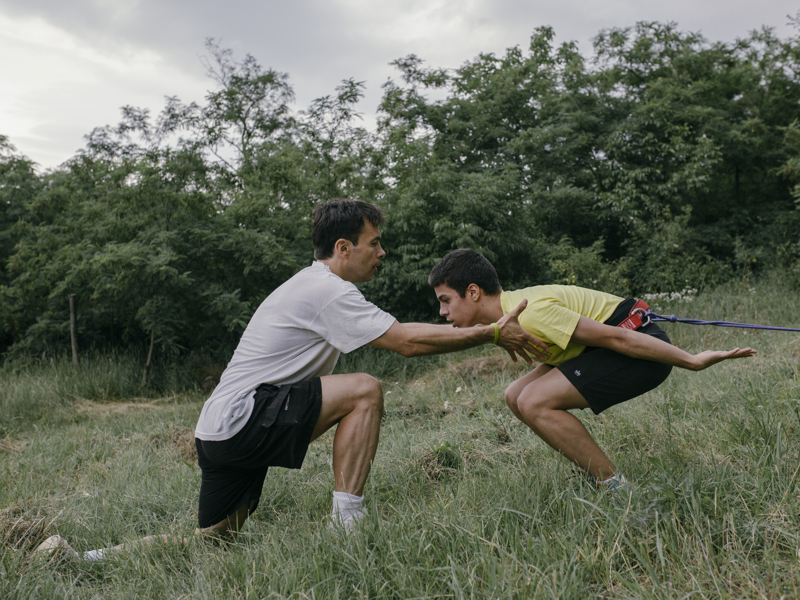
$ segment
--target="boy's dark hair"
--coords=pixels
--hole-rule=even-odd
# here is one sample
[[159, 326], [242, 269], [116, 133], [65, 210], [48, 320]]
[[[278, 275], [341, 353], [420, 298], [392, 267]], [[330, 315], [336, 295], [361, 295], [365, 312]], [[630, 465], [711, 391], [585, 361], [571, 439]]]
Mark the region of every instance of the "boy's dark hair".
[[370, 222], [373, 226], [378, 227], [384, 223], [384, 217], [380, 208], [375, 205], [358, 200], [342, 199], [334, 199], [318, 205], [313, 209], [312, 238], [314, 249], [314, 255], [316, 259], [326, 259], [332, 256], [336, 240], [345, 239], [357, 245], [358, 239], [364, 228], [365, 219]]
[[433, 267], [428, 279], [429, 285], [434, 288], [444, 284], [454, 290], [463, 298], [469, 285], [474, 283], [482, 289], [487, 295], [495, 295], [502, 290], [495, 268], [486, 258], [479, 253], [471, 249], [458, 249], [450, 252]]

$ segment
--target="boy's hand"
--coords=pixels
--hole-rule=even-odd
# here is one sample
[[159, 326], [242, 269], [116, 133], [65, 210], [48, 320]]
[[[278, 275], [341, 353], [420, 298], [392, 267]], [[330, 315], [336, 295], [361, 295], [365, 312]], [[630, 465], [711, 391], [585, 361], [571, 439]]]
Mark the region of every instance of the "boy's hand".
[[707, 351], [699, 353], [695, 356], [691, 370], [699, 371], [709, 367], [722, 361], [730, 359], [747, 358], [754, 356], [757, 352], [753, 349], [749, 348], [736, 348], [731, 351]]

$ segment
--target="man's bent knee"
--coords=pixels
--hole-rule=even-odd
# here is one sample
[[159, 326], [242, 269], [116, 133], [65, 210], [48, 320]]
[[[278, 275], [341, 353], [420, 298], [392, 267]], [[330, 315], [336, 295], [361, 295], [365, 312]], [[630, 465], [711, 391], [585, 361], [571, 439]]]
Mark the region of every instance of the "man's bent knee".
[[382, 386], [379, 380], [372, 376], [367, 374], [357, 374], [357, 379], [354, 385], [354, 395], [361, 406], [376, 410], [383, 414], [383, 397]]
[[216, 524], [202, 529], [198, 528], [194, 533], [212, 537], [234, 538], [238, 533], [249, 515], [251, 506], [254, 506], [254, 501], [244, 504], [235, 512]]

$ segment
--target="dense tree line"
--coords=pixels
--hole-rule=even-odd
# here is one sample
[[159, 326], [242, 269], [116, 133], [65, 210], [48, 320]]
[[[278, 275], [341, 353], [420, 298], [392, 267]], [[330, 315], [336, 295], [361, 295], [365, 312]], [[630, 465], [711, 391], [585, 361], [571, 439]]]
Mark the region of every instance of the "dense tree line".
[[255, 308], [274, 288], [312, 260], [309, 219], [313, 205], [338, 196], [374, 201], [387, 211], [385, 272], [364, 287], [365, 295], [398, 317], [432, 319], [436, 307], [425, 280], [432, 265], [453, 247], [474, 247], [493, 260], [506, 287], [548, 282], [575, 283], [627, 295], [699, 287], [763, 269], [779, 268], [800, 282], [800, 38], [778, 39], [768, 28], [731, 43], [713, 43], [670, 24], [640, 23], [635, 28], [603, 30], [596, 36], [591, 61], [581, 55], [573, 42], [555, 46], [551, 28], [536, 29], [527, 48], [512, 47], [502, 57], [484, 53], [454, 70], [429, 68], [415, 55], [395, 61], [400, 80], [386, 83], [375, 132], [359, 126], [358, 106], [364, 84], [346, 79], [332, 94], [292, 111], [293, 92], [286, 74], [262, 67], [251, 55], [239, 60], [212, 40], [207, 43], [207, 69], [214, 86], [201, 105], [169, 98], [159, 115], [125, 106], [121, 123], [89, 133], [85, 148], [61, 167], [41, 174], [0, 135], [0, 348], [8, 353], [61, 353], [69, 346], [69, 294], [76, 294], [81, 345], [99, 348], [143, 347], [153, 334], [161, 353], [229, 352]]

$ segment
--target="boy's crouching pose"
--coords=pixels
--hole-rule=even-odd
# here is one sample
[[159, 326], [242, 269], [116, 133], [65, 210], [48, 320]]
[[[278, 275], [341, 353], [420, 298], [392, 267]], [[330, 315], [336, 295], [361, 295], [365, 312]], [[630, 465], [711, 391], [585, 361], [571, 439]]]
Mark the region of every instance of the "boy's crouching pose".
[[509, 292], [502, 290], [494, 267], [480, 254], [468, 248], [449, 252], [431, 271], [429, 281], [440, 303], [440, 314], [458, 328], [494, 323], [523, 300], [527, 300], [527, 307], [518, 318], [521, 326], [550, 347], [545, 362], [509, 385], [505, 391], [505, 401], [512, 412], [548, 444], [589, 473], [597, 482], [615, 487], [628, 482], [599, 447], [580, 421], [567, 410], [589, 408], [597, 415], [610, 407], [638, 396], [660, 385], [675, 366], [698, 371], [727, 359], [753, 356], [757, 352], [749, 348], [726, 351], [708, 351], [692, 355], [672, 345], [666, 333], [653, 322], [640, 327], [635, 309], [644, 306], [642, 302], [574, 286], [542, 285]]

